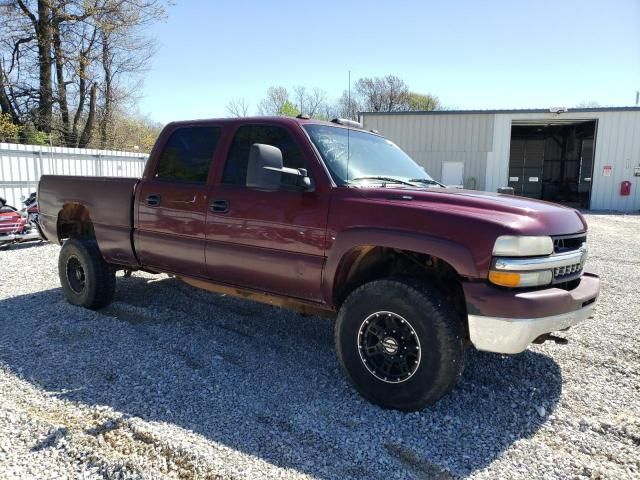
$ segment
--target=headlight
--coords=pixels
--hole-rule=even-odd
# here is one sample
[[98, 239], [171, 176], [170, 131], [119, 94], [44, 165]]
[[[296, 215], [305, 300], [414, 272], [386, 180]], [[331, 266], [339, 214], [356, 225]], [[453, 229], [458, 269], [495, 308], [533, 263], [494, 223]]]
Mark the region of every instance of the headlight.
[[554, 275], [551, 270], [545, 270], [530, 272], [519, 272], [497, 271], [493, 270], [489, 272], [489, 279], [493, 284], [506, 287], [527, 287], [542, 286], [550, 284]]
[[494, 245], [493, 252], [493, 256], [511, 257], [532, 256], [549, 255], [553, 253], [553, 242], [550, 236], [499, 236]]
[[553, 240], [548, 236], [500, 236], [495, 242], [492, 256], [497, 257], [492, 264], [493, 265], [488, 277], [491, 282], [496, 285], [513, 288], [518, 287], [523, 288], [550, 285], [553, 279], [553, 271], [546, 263], [546, 258], [536, 259], [512, 258], [516, 257], [546, 257], [552, 255], [554, 250]]

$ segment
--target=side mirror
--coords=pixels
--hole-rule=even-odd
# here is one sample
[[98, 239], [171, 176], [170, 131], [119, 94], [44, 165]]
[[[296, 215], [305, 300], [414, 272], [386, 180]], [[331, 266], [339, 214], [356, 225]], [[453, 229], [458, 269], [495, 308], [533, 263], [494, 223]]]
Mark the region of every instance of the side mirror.
[[253, 144], [251, 148], [248, 163], [246, 182], [246, 186], [250, 188], [254, 188], [266, 191], [277, 191], [283, 186], [282, 179], [283, 175], [291, 176], [295, 177], [294, 187], [304, 190], [308, 190], [311, 186], [311, 181], [307, 173], [306, 169], [296, 169], [283, 167], [282, 151], [274, 146], [263, 144]]

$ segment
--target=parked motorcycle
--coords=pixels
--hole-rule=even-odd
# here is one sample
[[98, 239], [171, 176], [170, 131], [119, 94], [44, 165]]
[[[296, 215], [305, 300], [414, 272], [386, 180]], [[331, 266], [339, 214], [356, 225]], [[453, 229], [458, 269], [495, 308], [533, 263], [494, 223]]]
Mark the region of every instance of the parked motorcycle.
[[37, 194], [34, 192], [27, 197], [22, 199], [23, 208], [20, 210], [6, 203], [6, 200], [0, 197], [0, 247], [4, 247], [12, 244], [33, 241], [44, 240], [38, 220], [39, 211], [38, 207]]

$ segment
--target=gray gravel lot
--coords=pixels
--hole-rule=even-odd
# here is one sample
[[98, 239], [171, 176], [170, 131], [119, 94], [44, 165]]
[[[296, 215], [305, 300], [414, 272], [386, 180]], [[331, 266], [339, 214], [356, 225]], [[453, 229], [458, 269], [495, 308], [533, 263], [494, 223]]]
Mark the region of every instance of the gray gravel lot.
[[67, 305], [58, 284], [56, 261], [59, 247], [52, 245], [22, 246], [0, 251], [0, 478], [315, 478], [324, 479], [457, 478], [640, 478], [640, 343], [638, 337], [640, 282], [640, 216], [587, 215], [591, 230], [588, 269], [602, 276], [603, 288], [595, 317], [567, 333], [568, 345], [545, 343], [513, 357], [468, 351], [466, 371], [456, 389], [431, 409], [409, 414], [383, 410], [362, 400], [342, 378], [333, 350], [332, 321], [195, 290], [172, 278], [137, 273], [130, 279], [119, 277], [115, 303], [99, 313]]

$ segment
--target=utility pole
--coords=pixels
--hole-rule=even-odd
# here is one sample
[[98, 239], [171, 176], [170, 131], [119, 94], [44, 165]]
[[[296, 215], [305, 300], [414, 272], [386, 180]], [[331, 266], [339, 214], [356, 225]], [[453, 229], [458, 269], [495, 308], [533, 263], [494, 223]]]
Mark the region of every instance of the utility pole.
[[640, 91], [636, 91], [636, 99], [635, 104], [637, 107], [640, 103]]

